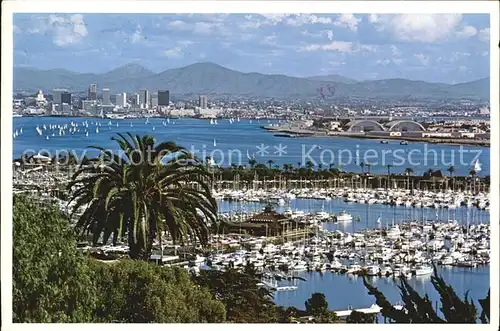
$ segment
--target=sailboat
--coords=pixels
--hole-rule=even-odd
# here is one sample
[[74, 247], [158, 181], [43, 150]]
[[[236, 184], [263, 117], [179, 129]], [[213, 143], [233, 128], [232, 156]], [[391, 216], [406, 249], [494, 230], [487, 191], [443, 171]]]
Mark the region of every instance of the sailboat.
[[216, 139], [214, 139], [213, 144], [214, 147], [216, 147]]
[[480, 164], [478, 159], [477, 158], [474, 164], [473, 170], [477, 173], [482, 170], [481, 168], [481, 164]]
[[155, 127], [153, 126], [152, 130], [155, 131]]
[[88, 130], [85, 135], [86, 135], [87, 138], [89, 133], [88, 132]]
[[134, 124], [130, 123], [130, 127], [133, 127], [133, 125]]
[[118, 121], [116, 124], [116, 127], [119, 127]]
[[213, 119], [210, 119], [210, 124], [213, 125], [214, 123]]
[[96, 127], [95, 133], [99, 133], [98, 127], [97, 129]]
[[46, 136], [46, 140], [49, 140], [49, 136]]
[[214, 122], [215, 125], [219, 124], [217, 123], [217, 119], [215, 119]]
[[168, 117], [167, 119], [167, 123], [170, 123], [170, 119]]

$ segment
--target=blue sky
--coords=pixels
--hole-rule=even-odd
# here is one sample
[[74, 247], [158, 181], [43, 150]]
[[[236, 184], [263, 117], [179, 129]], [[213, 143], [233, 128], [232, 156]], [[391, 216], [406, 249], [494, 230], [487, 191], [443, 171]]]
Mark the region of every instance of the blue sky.
[[147, 14], [14, 14], [14, 66], [31, 66], [43, 69], [62, 68], [79, 72], [104, 72], [129, 63], [138, 63], [153, 71], [157, 72], [198, 62], [213, 62], [240, 71], [306, 76], [336, 74], [362, 80], [368, 79], [401, 78], [452, 83], [468, 81], [489, 76], [489, 15], [431, 14], [370, 15], [344, 14], [325, 15], [321, 14]]

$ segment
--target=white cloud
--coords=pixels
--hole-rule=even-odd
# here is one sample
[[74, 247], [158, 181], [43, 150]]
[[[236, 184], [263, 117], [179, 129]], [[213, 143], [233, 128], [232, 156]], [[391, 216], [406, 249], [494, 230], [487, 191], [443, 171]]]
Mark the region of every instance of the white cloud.
[[393, 57], [392, 62], [399, 66], [403, 61], [402, 59], [398, 59], [394, 58]]
[[463, 65], [462, 64], [459, 68], [459, 71], [463, 72], [467, 71], [467, 67]]
[[286, 24], [294, 26], [301, 26], [307, 24], [331, 24], [332, 22], [332, 18], [330, 17], [322, 17], [314, 15], [308, 14], [297, 14], [293, 16], [295, 17], [290, 17], [286, 20]]
[[175, 48], [168, 49], [163, 52], [163, 55], [167, 57], [181, 57], [183, 54], [182, 48], [180, 47], [173, 47]]
[[305, 51], [337, 51], [343, 53], [349, 53], [353, 52], [353, 46], [352, 42], [340, 41], [333, 41], [332, 43], [326, 44], [312, 44], [301, 48], [300, 50]]
[[381, 65], [384, 66], [388, 65], [391, 61], [387, 59], [382, 59], [384, 60], [377, 60], [376, 63]]
[[264, 37], [262, 41], [262, 44], [269, 45], [276, 45], [276, 42], [277, 38], [276, 34], [272, 34], [274, 35], [266, 36]]
[[425, 55], [421, 53], [414, 54], [414, 56], [425, 66], [427, 66], [428, 65], [430, 60], [429, 56]]
[[333, 39], [333, 32], [330, 30], [328, 30], [327, 33], [327, 37], [331, 42]]
[[358, 23], [362, 20], [357, 18], [352, 14], [341, 14], [333, 23], [334, 25], [342, 27], [348, 28], [352, 31], [357, 31], [357, 29]]
[[488, 56], [489, 55], [489, 51], [483, 51], [482, 53], [481, 51], [481, 56]]
[[476, 35], [477, 34], [477, 30], [475, 27], [467, 25], [462, 28], [463, 29], [457, 32], [457, 36], [463, 38], [469, 38]]
[[169, 21], [168, 26], [172, 28], [182, 29], [188, 26], [187, 25], [185, 22], [179, 20], [175, 20], [175, 21], [170, 22]]
[[478, 34], [480, 40], [487, 42], [489, 42], [490, 38], [490, 28], [487, 28], [480, 30]]
[[13, 25], [13, 32], [16, 34], [18, 34], [22, 32], [22, 31], [17, 25]]
[[144, 36], [142, 34], [142, 29], [140, 25], [137, 25], [136, 29], [132, 35], [131, 34], [130, 41], [133, 45], [134, 44], [144, 39]]
[[372, 23], [377, 23], [379, 19], [379, 16], [376, 14], [370, 14], [369, 17], [369, 22]]
[[379, 49], [376, 45], [360, 44], [355, 44], [351, 42], [343, 41], [332, 41], [331, 43], [325, 44], [312, 44], [301, 47], [298, 51], [305, 51], [309, 52], [320, 51], [337, 51], [343, 53], [353, 53], [362, 51], [375, 52]]
[[[376, 25], [377, 31], [390, 31], [397, 39], [405, 41], [424, 42], [431, 43], [440, 41], [452, 36], [461, 22], [462, 18], [461, 14], [401, 14], [399, 15], [385, 15], [377, 16], [375, 20], [370, 17], [370, 22]], [[470, 29], [466, 29], [468, 33], [470, 33]]]
[[391, 48], [392, 55], [397, 57], [402, 55], [402, 54], [399, 50], [395, 45], [391, 45], [390, 49]]
[[63, 46], [80, 43], [84, 37], [88, 36], [88, 31], [82, 14], [75, 14], [68, 17], [54, 15], [50, 15], [47, 17], [35, 17], [32, 22], [32, 26], [28, 29], [28, 33], [35, 34], [44, 34], [48, 33], [52, 34], [53, 43], [58, 46]]

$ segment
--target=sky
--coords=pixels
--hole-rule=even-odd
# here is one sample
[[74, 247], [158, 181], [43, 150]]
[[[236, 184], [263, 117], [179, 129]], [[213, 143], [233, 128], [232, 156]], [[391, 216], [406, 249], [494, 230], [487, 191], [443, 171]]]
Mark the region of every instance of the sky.
[[199, 62], [212, 62], [239, 71], [304, 77], [335, 74], [361, 80], [401, 78], [434, 82], [456, 83], [489, 77], [489, 15], [483, 14], [368, 14], [199, 14], [58, 14], [14, 14], [14, 66], [28, 66], [43, 69], [61, 68], [78, 72], [102, 73], [130, 63], [140, 64], [154, 72], [158, 72]]

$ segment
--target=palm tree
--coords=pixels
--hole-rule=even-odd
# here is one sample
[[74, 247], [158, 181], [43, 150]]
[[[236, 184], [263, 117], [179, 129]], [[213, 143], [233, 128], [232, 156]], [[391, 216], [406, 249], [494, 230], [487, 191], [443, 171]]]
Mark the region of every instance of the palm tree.
[[453, 185], [452, 184], [453, 191], [455, 187], [454, 182], [455, 182], [453, 176], [453, 174], [456, 170], [454, 166], [450, 166], [447, 170], [449, 172], [451, 179], [452, 177], [452, 181]]
[[410, 176], [412, 176], [414, 172], [412, 168], [407, 168], [405, 169], [405, 173], [407, 176], [407, 188], [410, 189]]
[[476, 180], [477, 172], [473, 169], [471, 169], [469, 173], [469, 174], [472, 178], [473, 184], [474, 182], [473, 187], [473, 191], [475, 194], [476, 188]]
[[390, 170], [392, 167], [392, 165], [391, 164], [387, 164], [387, 174], [388, 172], [387, 182], [386, 189], [388, 189], [389, 185], [390, 176], [391, 174]]
[[363, 175], [364, 174], [364, 170], [365, 164], [364, 162], [361, 162], [360, 165]]
[[369, 176], [371, 172], [371, 168], [373, 166], [369, 163], [366, 163], [365, 165], [367, 168], [367, 172]]
[[273, 166], [274, 162], [273, 160], [268, 160], [267, 162], [269, 166], [270, 169], [272, 169], [272, 164]]
[[249, 158], [248, 163], [252, 169], [253, 169], [256, 164], [257, 164], [257, 161], [254, 159], [250, 159]]
[[[74, 175], [68, 186], [72, 190], [70, 202], [74, 201], [73, 214], [81, 207], [86, 206], [76, 225], [81, 235], [92, 233], [94, 245], [101, 239], [106, 243], [112, 234], [114, 243], [127, 236], [130, 258], [149, 260], [154, 239], [160, 240], [164, 231], [169, 233], [175, 244], [188, 238], [198, 240], [203, 246], [208, 243], [209, 226], [217, 221], [217, 204], [210, 191], [210, 173], [200, 160], [173, 142], [162, 142], [155, 146], [155, 138], [150, 136], [133, 136], [127, 132], [128, 137], [119, 133], [111, 139], [117, 142], [122, 153], [116, 154], [101, 147], [89, 146], [100, 151], [100, 156], [91, 160], [90, 164], [79, 169]], [[166, 162], [162, 164], [164, 157]]]

